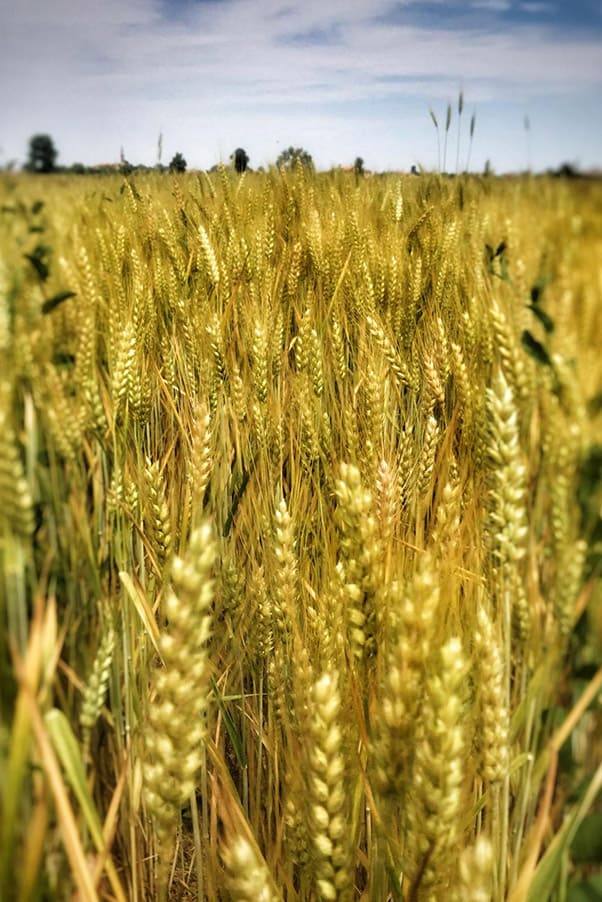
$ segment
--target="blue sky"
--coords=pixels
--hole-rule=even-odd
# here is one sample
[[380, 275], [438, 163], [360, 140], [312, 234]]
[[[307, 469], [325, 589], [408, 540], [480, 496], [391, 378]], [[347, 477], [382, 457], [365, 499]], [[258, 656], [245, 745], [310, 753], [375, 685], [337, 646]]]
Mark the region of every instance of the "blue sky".
[[0, 165], [25, 158], [30, 135], [48, 131], [54, 138], [62, 163], [117, 161], [121, 147], [132, 162], [156, 163], [159, 132], [163, 134], [163, 163], [180, 150], [192, 166], [209, 167], [243, 145], [255, 166], [267, 165], [289, 144], [305, 146], [321, 169], [362, 156], [368, 168], [381, 169], [438, 166], [437, 136], [428, 111], [432, 107], [442, 128], [448, 102], [454, 110], [447, 148], [447, 170], [456, 170], [459, 90], [465, 97], [460, 133], [460, 168], [467, 162], [469, 117], [477, 115], [470, 166], [480, 170], [488, 158], [497, 172], [531, 167], [541, 169], [571, 160], [584, 168], [602, 165], [602, 0], [468, 0], [464, 2], [353, 0], [135, 0], [0, 0]]

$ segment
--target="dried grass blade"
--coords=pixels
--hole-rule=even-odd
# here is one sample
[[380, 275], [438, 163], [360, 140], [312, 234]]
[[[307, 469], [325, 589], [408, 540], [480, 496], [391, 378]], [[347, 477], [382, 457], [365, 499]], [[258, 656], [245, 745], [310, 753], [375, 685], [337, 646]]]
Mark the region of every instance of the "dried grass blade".
[[121, 581], [127, 593], [134, 605], [143, 623], [157, 653], [160, 654], [158, 645], [159, 633], [159, 629], [152, 610], [140, 586], [132, 578], [126, 571], [120, 571], [119, 574]]
[[98, 898], [81, 842], [77, 822], [69, 801], [67, 788], [65, 784], [50, 740], [45, 728], [41, 713], [33, 694], [26, 690], [25, 695], [30, 712], [32, 728], [35, 736], [42, 764], [54, 796], [59, 824], [61, 829], [66, 852], [71, 866], [73, 878], [84, 902], [97, 902]]

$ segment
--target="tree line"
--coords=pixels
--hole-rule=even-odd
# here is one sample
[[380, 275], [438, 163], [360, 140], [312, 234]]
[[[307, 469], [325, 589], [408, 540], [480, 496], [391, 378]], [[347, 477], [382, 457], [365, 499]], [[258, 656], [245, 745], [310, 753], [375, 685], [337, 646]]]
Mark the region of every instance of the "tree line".
[[[167, 167], [159, 163], [152, 167], [131, 163], [122, 155], [120, 164], [110, 164], [88, 167], [81, 163], [75, 163], [68, 167], [57, 166], [58, 151], [51, 136], [47, 134], [37, 134], [30, 138], [27, 161], [24, 167], [25, 171], [44, 174], [63, 172], [78, 174], [100, 173], [118, 170], [124, 174], [129, 174], [135, 171], [145, 171], [149, 170], [174, 173], [184, 173], [187, 169], [187, 161], [181, 152], [176, 152]], [[290, 146], [281, 152], [276, 161], [276, 167], [290, 169], [298, 165], [312, 169], [314, 165], [311, 154], [301, 147]], [[250, 158], [244, 148], [239, 147], [230, 155], [230, 160], [236, 172], [241, 174], [249, 169]], [[358, 157], [353, 167], [356, 172], [363, 173], [363, 160]]]
[[[117, 171], [125, 175], [135, 172], [153, 171], [175, 173], [184, 173], [187, 169], [187, 161], [181, 152], [176, 152], [167, 166], [160, 163], [154, 166], [130, 163], [122, 154], [120, 163], [89, 166], [77, 162], [67, 167], [57, 166], [58, 152], [51, 136], [47, 134], [37, 134], [30, 138], [27, 161], [23, 168], [27, 171], [36, 173], [107, 174]], [[314, 168], [312, 156], [303, 148], [290, 146], [280, 153], [275, 164], [277, 168], [291, 169], [298, 165], [308, 168]], [[589, 174], [579, 170], [577, 163], [565, 162], [555, 168], [548, 169], [544, 174], [555, 177], [572, 179], [595, 178], [595, 173]], [[241, 174], [249, 169], [250, 158], [244, 148], [238, 147], [230, 156], [231, 163], [236, 172]], [[353, 166], [341, 168], [354, 172], [356, 176], [363, 176], [366, 172], [364, 168], [364, 160], [358, 156], [355, 160]], [[487, 160], [482, 175], [487, 177], [494, 174], [489, 160]], [[430, 114], [439, 134], [439, 126], [435, 115], [431, 109]], [[412, 174], [419, 175], [422, 169], [412, 165], [411, 170]], [[446, 122], [446, 133], [449, 129], [450, 110], [449, 106]], [[471, 139], [474, 129], [474, 115], [471, 124]], [[218, 170], [217, 164], [208, 171]]]

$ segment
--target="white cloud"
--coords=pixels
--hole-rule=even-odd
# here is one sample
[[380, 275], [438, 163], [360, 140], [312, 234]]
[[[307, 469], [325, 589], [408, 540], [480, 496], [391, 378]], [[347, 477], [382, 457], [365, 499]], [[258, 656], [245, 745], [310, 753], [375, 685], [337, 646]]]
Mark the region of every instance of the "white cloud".
[[526, 0], [526, 2], [521, 2], [521, 10], [529, 14], [537, 15], [543, 13], [551, 13], [555, 10], [553, 4], [546, 2], [539, 2], [539, 0]]
[[473, 0], [472, 6], [477, 9], [484, 9], [495, 12], [506, 12], [513, 6], [509, 0]]

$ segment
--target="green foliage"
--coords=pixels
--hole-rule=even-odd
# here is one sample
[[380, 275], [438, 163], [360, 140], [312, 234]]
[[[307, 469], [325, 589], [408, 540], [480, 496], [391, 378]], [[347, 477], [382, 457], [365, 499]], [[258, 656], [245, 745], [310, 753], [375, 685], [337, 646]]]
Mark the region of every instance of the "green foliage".
[[579, 827], [571, 845], [571, 859], [576, 864], [599, 864], [602, 868], [602, 812], [597, 812], [585, 818]]
[[554, 321], [541, 307], [531, 303], [528, 307], [536, 318], [543, 326], [546, 332], [550, 334], [554, 331], [555, 327]]
[[45, 282], [48, 278], [50, 270], [49, 265], [49, 260], [52, 253], [52, 249], [46, 245], [39, 244], [31, 252], [23, 255], [29, 262], [39, 278], [41, 282]]
[[577, 489], [577, 499], [580, 507], [581, 523], [582, 530], [588, 541], [588, 571], [600, 574], [602, 570], [602, 444], [596, 442], [591, 444], [587, 449], [579, 463]]
[[563, 863], [585, 820], [588, 810], [597, 797], [602, 787], [602, 765], [600, 765], [585, 790], [582, 797], [570, 810], [566, 815], [564, 821], [538, 865], [529, 889], [527, 902], [542, 902], [549, 899], [558, 886]]
[[521, 343], [528, 354], [539, 363], [548, 367], [554, 367], [549, 354], [541, 342], [536, 339], [529, 330], [524, 330], [521, 334]]
[[46, 315], [52, 311], [66, 300], [76, 296], [76, 293], [68, 290], [64, 290], [45, 300], [42, 305], [42, 313]]
[[506, 257], [507, 246], [505, 241], [502, 241], [495, 250], [487, 242], [485, 246], [486, 252], [486, 257], [488, 264], [488, 270], [491, 275], [505, 282], [511, 283], [509, 274], [507, 256]]
[[548, 277], [542, 276], [532, 286], [530, 293], [531, 304], [536, 305], [540, 303], [542, 299], [545, 288], [548, 283]]
[[602, 902], [602, 874], [599, 874], [584, 880], [571, 880], [568, 884], [565, 898], [567, 902]]
[[602, 392], [598, 392], [598, 393], [588, 400], [588, 413], [592, 416], [596, 415], [602, 411]]

